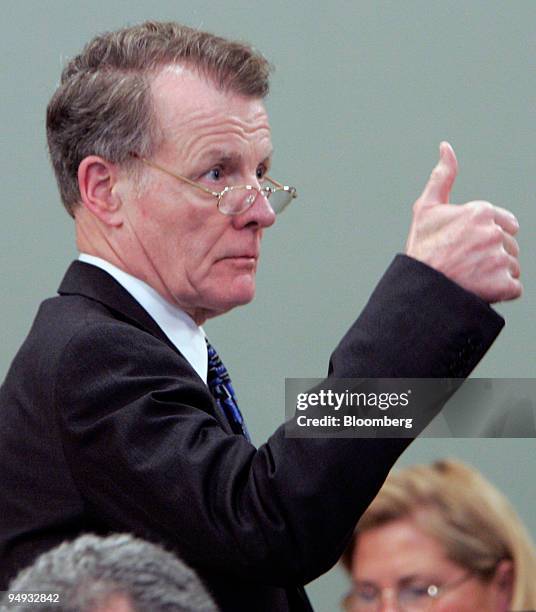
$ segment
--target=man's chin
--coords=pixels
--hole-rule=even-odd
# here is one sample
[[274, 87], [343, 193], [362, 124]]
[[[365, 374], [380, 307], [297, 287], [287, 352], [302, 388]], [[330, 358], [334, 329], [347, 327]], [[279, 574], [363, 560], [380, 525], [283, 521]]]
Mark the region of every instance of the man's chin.
[[243, 288], [239, 291], [232, 292], [224, 296], [220, 296], [212, 301], [211, 306], [205, 310], [206, 318], [212, 318], [226, 313], [237, 307], [249, 304], [255, 297], [255, 284], [249, 288]]
[[246, 290], [246, 289], [236, 293], [236, 295], [233, 295], [229, 301], [226, 310], [227, 311], [239, 306], [243, 306], [248, 304], [254, 300], [255, 294], [255, 286], [253, 283], [253, 287]]

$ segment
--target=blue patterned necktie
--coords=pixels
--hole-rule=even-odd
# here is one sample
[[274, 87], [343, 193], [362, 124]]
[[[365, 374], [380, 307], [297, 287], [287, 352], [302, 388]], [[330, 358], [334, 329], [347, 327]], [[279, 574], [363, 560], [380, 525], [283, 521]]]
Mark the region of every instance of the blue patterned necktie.
[[229, 374], [227, 370], [213, 346], [206, 339], [208, 355], [207, 385], [223, 415], [227, 418], [233, 432], [236, 434], [244, 435], [248, 441], [251, 441], [249, 434], [242, 415], [237, 404], [235, 392], [233, 388]]

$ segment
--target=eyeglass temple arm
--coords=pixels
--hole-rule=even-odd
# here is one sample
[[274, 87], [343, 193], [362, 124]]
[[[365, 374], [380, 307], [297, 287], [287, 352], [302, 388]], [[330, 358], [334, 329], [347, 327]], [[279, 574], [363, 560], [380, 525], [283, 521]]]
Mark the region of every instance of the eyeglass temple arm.
[[294, 198], [298, 197], [297, 196], [297, 192], [295, 188], [294, 187], [286, 186], [267, 175], [266, 176], [265, 174], [264, 179], [269, 181], [277, 187], [284, 190], [289, 192], [292, 196]]
[[219, 198], [222, 194], [220, 192], [216, 192], [209, 189], [200, 184], [193, 181], [183, 176], [176, 174], [157, 164], [135, 154], [132, 154], [136, 157], [141, 160], [145, 164], [161, 171], [172, 177], [182, 181], [207, 193], [214, 196]]
[[[135, 153], [131, 153], [132, 156], [137, 158], [144, 163], [149, 166], [159, 170], [167, 174], [172, 177], [185, 182], [190, 185], [204, 191], [204, 192], [219, 198], [223, 195], [222, 192], [216, 192], [209, 189], [200, 184], [193, 181], [181, 175], [176, 174], [157, 164]], [[288, 190], [294, 199], [298, 196], [295, 188], [285, 186], [279, 182], [267, 175], [265, 175], [265, 179], [268, 180], [280, 189]]]

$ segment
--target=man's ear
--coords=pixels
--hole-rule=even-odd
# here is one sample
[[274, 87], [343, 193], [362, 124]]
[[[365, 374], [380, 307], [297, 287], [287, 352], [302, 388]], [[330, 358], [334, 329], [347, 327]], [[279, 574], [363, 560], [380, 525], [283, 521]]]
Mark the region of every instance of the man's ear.
[[510, 605], [513, 593], [514, 575], [514, 571], [513, 562], [508, 559], [503, 559], [497, 566], [492, 582], [497, 594], [497, 598], [499, 605], [498, 609], [505, 610], [510, 609]]
[[78, 168], [78, 181], [82, 205], [87, 209], [104, 224], [111, 227], [119, 227], [122, 223], [121, 206], [122, 202], [118, 192], [115, 188], [119, 179], [119, 173], [117, 165], [98, 156], [92, 155], [83, 159]]

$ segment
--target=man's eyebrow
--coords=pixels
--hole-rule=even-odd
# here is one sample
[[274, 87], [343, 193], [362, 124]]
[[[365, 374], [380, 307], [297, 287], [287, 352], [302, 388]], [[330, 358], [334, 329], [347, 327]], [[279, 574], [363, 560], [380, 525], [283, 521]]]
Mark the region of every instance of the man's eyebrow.
[[[203, 160], [207, 160], [212, 163], [217, 162], [221, 162], [227, 164], [239, 164], [243, 158], [242, 154], [221, 149], [210, 149], [203, 153], [201, 157]], [[270, 149], [262, 161], [270, 161], [273, 155], [273, 149]]]
[[220, 161], [225, 163], [234, 162], [240, 162], [242, 158], [240, 154], [219, 149], [210, 149], [202, 154], [201, 158], [205, 160], [216, 161]]

